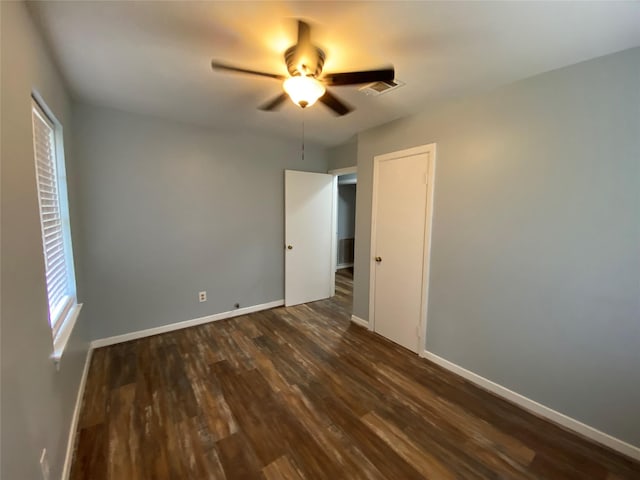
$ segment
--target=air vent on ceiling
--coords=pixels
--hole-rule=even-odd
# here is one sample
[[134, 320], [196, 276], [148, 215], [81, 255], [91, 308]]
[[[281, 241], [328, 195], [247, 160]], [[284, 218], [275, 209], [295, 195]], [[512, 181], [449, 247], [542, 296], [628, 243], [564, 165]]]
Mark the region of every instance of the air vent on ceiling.
[[396, 79], [388, 81], [380, 81], [369, 84], [362, 87], [358, 90], [365, 94], [371, 96], [377, 96], [390, 91], [398, 88], [405, 85], [405, 83]]

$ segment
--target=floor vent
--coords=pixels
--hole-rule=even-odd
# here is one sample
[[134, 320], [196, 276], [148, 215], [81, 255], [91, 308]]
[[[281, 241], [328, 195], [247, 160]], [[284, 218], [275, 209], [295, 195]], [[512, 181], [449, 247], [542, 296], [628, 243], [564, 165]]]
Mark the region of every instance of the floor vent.
[[396, 79], [388, 81], [380, 81], [372, 83], [360, 88], [359, 91], [369, 96], [375, 96], [383, 94], [401, 87], [405, 85], [405, 83]]

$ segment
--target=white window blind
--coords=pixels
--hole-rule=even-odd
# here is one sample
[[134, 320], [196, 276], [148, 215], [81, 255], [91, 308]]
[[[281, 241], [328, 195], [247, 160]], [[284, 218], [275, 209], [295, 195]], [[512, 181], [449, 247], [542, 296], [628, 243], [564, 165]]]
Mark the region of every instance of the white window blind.
[[53, 333], [54, 339], [58, 335], [61, 325], [75, 302], [75, 282], [72, 276], [71, 255], [65, 236], [65, 227], [66, 221], [61, 204], [61, 195], [59, 169], [57, 158], [56, 131], [54, 124], [34, 101], [32, 111], [33, 135], [37, 184], [45, 265], [47, 290], [49, 307], [49, 320]]

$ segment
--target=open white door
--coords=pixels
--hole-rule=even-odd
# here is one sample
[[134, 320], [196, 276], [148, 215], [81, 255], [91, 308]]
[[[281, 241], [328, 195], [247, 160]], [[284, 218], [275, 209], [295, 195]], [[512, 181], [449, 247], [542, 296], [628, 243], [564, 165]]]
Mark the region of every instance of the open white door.
[[334, 287], [333, 266], [333, 243], [334, 176], [326, 174], [285, 170], [285, 305], [289, 306], [323, 299], [332, 296]]

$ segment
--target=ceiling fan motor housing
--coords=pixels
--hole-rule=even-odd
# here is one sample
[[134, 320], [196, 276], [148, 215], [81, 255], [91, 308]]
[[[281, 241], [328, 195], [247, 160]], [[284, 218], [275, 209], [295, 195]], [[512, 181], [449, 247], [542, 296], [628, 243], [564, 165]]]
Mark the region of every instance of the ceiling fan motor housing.
[[284, 58], [289, 72], [291, 76], [311, 76], [318, 78], [322, 71], [326, 57], [323, 50], [313, 45], [305, 45], [297, 44], [290, 47], [285, 51]]

